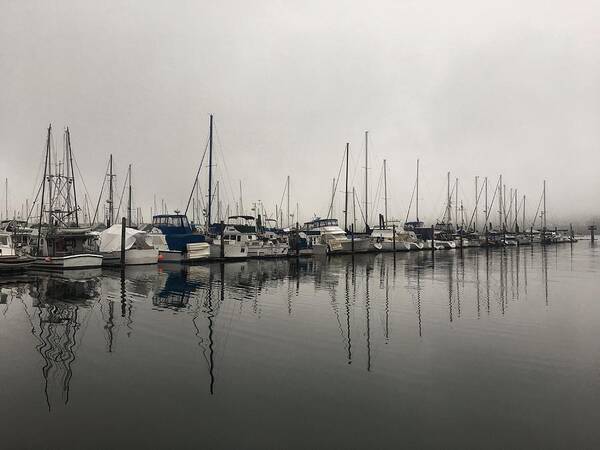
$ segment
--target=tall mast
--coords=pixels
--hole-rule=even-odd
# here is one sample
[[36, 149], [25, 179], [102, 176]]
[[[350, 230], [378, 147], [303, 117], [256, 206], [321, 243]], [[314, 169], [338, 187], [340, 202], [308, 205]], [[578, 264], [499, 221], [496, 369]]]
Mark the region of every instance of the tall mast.
[[477, 231], [478, 219], [478, 204], [479, 200], [478, 183], [478, 176], [475, 176], [475, 212], [474, 227], [474, 231]]
[[128, 208], [127, 217], [128, 227], [132, 227], [132, 191], [131, 170], [131, 164], [129, 164], [128, 169]]
[[368, 229], [368, 131], [365, 131], [365, 209], [364, 213], [365, 219], [365, 231], [369, 230]]
[[503, 223], [502, 218], [502, 203], [503, 205], [502, 196], [502, 175], [500, 175], [499, 186], [498, 184], [499, 194], [499, 199], [498, 205], [499, 203], [499, 230], [502, 230]]
[[239, 182], [239, 195], [240, 193], [239, 202], [239, 214], [242, 215], [244, 214], [243, 202], [242, 191], [242, 184], [240, 179]]
[[[286, 223], [287, 221], [287, 227], [290, 228], [290, 177], [288, 174], [287, 179], [287, 189], [286, 187], [287, 193], [287, 206], [286, 210], [287, 218]], [[282, 225], [283, 227], [283, 222]]]
[[446, 214], [447, 224], [449, 226], [451, 222], [451, 204], [450, 183], [450, 172], [448, 172], [447, 175], [447, 210]]
[[523, 203], [522, 220], [522, 230], [524, 233], [525, 229], [525, 213], [526, 201], [526, 197], [524, 194], [523, 199]]
[[210, 117], [209, 134], [209, 169], [208, 192], [208, 199], [207, 222], [207, 229], [211, 226], [212, 194], [212, 170], [213, 162], [212, 164], [213, 141], [213, 116], [211, 113]]
[[40, 256], [40, 241], [42, 228], [44, 208], [44, 201], [47, 172], [49, 162], [50, 148], [51, 123], [48, 128], [47, 135], [47, 140], [45, 160], [44, 171], [44, 175], [42, 179], [42, 193], [40, 207], [39, 227], [38, 231], [37, 248], [37, 255]]
[[458, 178], [456, 178], [455, 181], [455, 213], [456, 229], [458, 229], [458, 225], [459, 220], [458, 219], [458, 212], [459, 208], [458, 203]]
[[517, 201], [519, 189], [515, 188], [515, 224], [514, 228], [516, 233], [518, 226], [519, 228], [519, 210]]
[[345, 174], [345, 198], [344, 203], [345, 201], [344, 212], [344, 231], [348, 231], [347, 219], [348, 215], [348, 184], [349, 162], [349, 143], [346, 143], [346, 153], [345, 157], [346, 161]]
[[488, 209], [488, 179], [486, 175], [484, 182], [485, 182], [485, 228], [486, 232], [488, 228], [488, 218], [489, 214]]
[[417, 168], [416, 187], [416, 221], [419, 222], [419, 159], [417, 159]]
[[387, 172], [386, 161], [385, 158], [383, 162], [384, 178], [384, 226], [387, 227], [388, 218], [387, 189]]
[[78, 205], [77, 200], [75, 178], [73, 160], [72, 147], [71, 149], [70, 132], [68, 126], [66, 130], [67, 147], [69, 155], [70, 165], [71, 179], [73, 191], [75, 219], [76, 227], [80, 227], [79, 226]]
[[5, 181], [5, 210], [6, 220], [10, 219], [9, 218], [8, 209], [8, 178], [6, 178]]
[[355, 187], [353, 187], [352, 196], [353, 194], [353, 228], [352, 232], [354, 235], [356, 228], [356, 200]]
[[546, 208], [546, 180], [544, 180], [543, 183], [543, 207], [544, 215], [543, 228], [545, 232], [546, 230], [547, 224], [547, 220], [546, 213], [547, 215]]
[[113, 224], [114, 218], [114, 206], [113, 193], [114, 189], [113, 184], [113, 157], [110, 153], [109, 162], [109, 202], [108, 200], [109, 206], [109, 211], [107, 227], [109, 227]]

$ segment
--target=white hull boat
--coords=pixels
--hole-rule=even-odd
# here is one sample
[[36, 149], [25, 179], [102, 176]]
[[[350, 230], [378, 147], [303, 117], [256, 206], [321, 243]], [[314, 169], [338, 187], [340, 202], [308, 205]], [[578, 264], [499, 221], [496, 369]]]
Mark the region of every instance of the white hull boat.
[[58, 256], [48, 256], [36, 257], [32, 265], [35, 269], [47, 269], [56, 270], [73, 269], [98, 268], [102, 266], [103, 255], [99, 254], [74, 254], [76, 255]]

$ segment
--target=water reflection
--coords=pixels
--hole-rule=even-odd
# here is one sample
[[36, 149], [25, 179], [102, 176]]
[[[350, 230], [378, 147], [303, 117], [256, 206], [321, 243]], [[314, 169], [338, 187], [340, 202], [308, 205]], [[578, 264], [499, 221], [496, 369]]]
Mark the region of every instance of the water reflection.
[[[210, 264], [195, 266], [165, 265], [143, 268], [128, 268], [124, 271], [71, 272], [64, 274], [36, 274], [23, 278], [5, 280], [0, 286], [0, 310], [5, 315], [17, 297], [36, 341], [35, 349], [41, 358], [41, 372], [46, 403], [49, 410], [57, 399], [68, 405], [77, 354], [87, 334], [94, 335], [88, 328], [98, 327], [108, 357], [118, 350], [128, 352], [128, 340], [136, 334], [141, 341], [154, 339], [153, 326], [161, 327], [161, 336], [167, 337], [176, 330], [182, 336], [173, 344], [182, 347], [175, 352], [185, 352], [185, 339], [192, 340], [199, 351], [209, 395], [217, 395], [217, 378], [229, 368], [224, 351], [230, 335], [246, 337], [252, 345], [265, 339], [277, 340], [286, 336], [286, 327], [294, 326], [300, 338], [289, 345], [304, 346], [308, 337], [297, 330], [312, 329], [316, 333], [333, 326], [335, 330], [337, 354], [345, 364], [367, 372], [376, 371], [385, 352], [380, 345], [396, 349], [410, 333], [422, 342], [441, 320], [454, 329], [469, 319], [482, 320], [495, 314], [505, 318], [512, 302], [528, 301], [532, 287], [528, 279], [541, 280], [545, 306], [550, 306], [549, 280], [557, 266], [549, 267], [548, 248], [522, 248], [516, 247], [456, 252], [366, 255]], [[246, 358], [233, 349], [231, 357]], [[148, 358], [152, 358], [152, 346], [148, 345]], [[125, 330], [124, 338], [119, 339], [120, 330]], [[89, 319], [99, 313], [99, 321]]]
[[29, 284], [32, 312], [24, 301], [23, 304], [25, 314], [31, 327], [30, 331], [37, 341], [35, 348], [44, 362], [41, 370], [44, 383], [44, 393], [48, 410], [51, 411], [53, 399], [58, 398], [66, 405], [69, 401], [70, 383], [73, 376], [73, 369], [80, 343], [80, 336], [88, 324], [91, 308], [100, 293], [98, 289], [100, 270], [88, 270], [84, 271], [74, 271], [62, 274], [35, 274]]

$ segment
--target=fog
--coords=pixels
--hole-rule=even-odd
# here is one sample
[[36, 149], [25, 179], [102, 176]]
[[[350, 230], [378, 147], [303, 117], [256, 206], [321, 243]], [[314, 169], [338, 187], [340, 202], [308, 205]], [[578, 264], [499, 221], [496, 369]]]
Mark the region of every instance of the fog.
[[[97, 201], [109, 154], [113, 153], [119, 185], [129, 162], [133, 165], [134, 202], [148, 219], [155, 196], [172, 210], [184, 209], [207, 141], [209, 115], [214, 113], [216, 168], [223, 204], [234, 214], [241, 180], [245, 210], [260, 200], [271, 214], [280, 203], [288, 174], [291, 178], [291, 210], [299, 209], [300, 221], [328, 214], [333, 178], [338, 175], [346, 142], [350, 143], [350, 189], [355, 186], [360, 204], [364, 201], [364, 131], [369, 130], [369, 214], [383, 212], [383, 192], [377, 193], [383, 159], [387, 160], [389, 217], [404, 221], [414, 184], [416, 158], [420, 159], [420, 216], [429, 224], [442, 216], [448, 171], [459, 180], [459, 197], [469, 214], [475, 199], [475, 176], [489, 177], [490, 195], [501, 173], [507, 186], [527, 196], [527, 215], [533, 217], [541, 194], [543, 180], [547, 180], [548, 222], [562, 224], [599, 215], [600, 69], [600, 6], [599, 2], [503, 1], [278, 2], [244, 1], [0, 1], [0, 179], [8, 178], [9, 211], [19, 211], [27, 198], [30, 202], [39, 182], [48, 123], [53, 124], [55, 149], [61, 150], [63, 128], [69, 125], [73, 150], [93, 207]], [[338, 184], [334, 215], [342, 218], [344, 176]], [[206, 173], [201, 171], [202, 190], [206, 191]], [[4, 214], [4, 181], [0, 205]]]

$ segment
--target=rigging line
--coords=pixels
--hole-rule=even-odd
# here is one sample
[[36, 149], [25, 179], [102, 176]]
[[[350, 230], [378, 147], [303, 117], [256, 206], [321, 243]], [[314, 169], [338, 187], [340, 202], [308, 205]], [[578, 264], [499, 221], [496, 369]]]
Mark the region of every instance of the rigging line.
[[470, 229], [475, 216], [475, 213], [479, 204], [479, 200], [480, 198], [484, 188], [484, 184], [482, 183], [481, 189], [479, 191], [476, 198], [475, 209], [474, 207], [473, 212], [471, 218], [467, 227], [467, 229]]
[[498, 187], [500, 183], [500, 178], [497, 182], [496, 188], [494, 190], [494, 195], [493, 193], [492, 199], [489, 205], [488, 206], [488, 211], [486, 211], [486, 228], [489, 222], [489, 217], [492, 211], [493, 211], [493, 207], [494, 201], [496, 197], [498, 191]]
[[117, 219], [119, 216], [120, 210], [122, 203], [122, 202], [129, 177], [129, 173], [127, 170], [127, 175], [123, 178], [126, 178], [124, 180], [123, 187], [121, 195], [119, 202], [118, 208], [116, 214]]
[[[355, 190], [355, 194], [354, 196], [356, 200], [356, 205], [358, 206], [360, 214], [361, 214], [362, 220], [364, 223], [364, 214], [361, 205], [360, 199]], [[354, 232], [356, 232], [355, 229]]]
[[417, 184], [415, 179], [415, 183], [414, 183], [410, 201], [406, 215], [405, 222], [405, 224], [408, 220], [409, 215], [411, 210], [414, 197], [416, 189], [416, 186]]
[[[83, 186], [86, 194], [87, 194], [87, 197], [85, 201], [85, 205], [87, 206], [89, 211], [89, 202], [91, 197], [86, 185], [85, 182], [84, 178], [78, 165], [77, 159], [73, 155], [73, 160], [75, 163], [75, 165], [79, 174], [80, 179]], [[71, 154], [72, 156], [72, 151]]]
[[110, 162], [108, 162], [106, 168], [103, 179], [103, 181], [101, 189], [96, 207], [92, 221], [90, 225], [93, 225], [95, 222], [100, 203], [106, 182], [106, 175], [108, 171]]
[[344, 155], [342, 159], [336, 180], [335, 186], [332, 195], [331, 203], [329, 209], [326, 219], [328, 219], [331, 213], [332, 213], [335, 196], [336, 191], [337, 193], [337, 188], [341, 173], [344, 164], [345, 158], [345, 149], [344, 151]]
[[227, 178], [227, 182], [230, 192], [233, 203], [235, 203], [235, 197], [232, 186], [231, 181], [231, 177], [229, 171], [228, 166], [225, 159], [223, 147], [219, 132], [215, 121], [214, 120], [213, 125], [219, 146], [222, 162], [225, 170], [225, 174]]
[[[43, 183], [39, 185], [37, 193], [34, 200], [33, 201], [31, 207], [28, 212], [26, 219], [26, 222], [28, 222], [30, 218], [33, 211], [36, 205], [40, 192], [42, 188]], [[40, 221], [41, 223], [41, 219], [40, 217]]]
[[543, 192], [540, 196], [540, 200], [539, 200], [537, 209], [531, 226], [534, 228], [536, 223], [538, 215], [541, 205], [543, 197]]
[[383, 165], [381, 170], [380, 175], [375, 193], [374, 200], [372, 203], [372, 209], [370, 213], [370, 217], [374, 217], [375, 212], [379, 204], [380, 200], [381, 188], [383, 177]]
[[187, 212], [197, 184], [199, 179], [199, 176], [203, 163], [208, 147], [209, 141], [208, 137], [207, 139], [203, 155], [202, 156], [200, 164], [198, 168], [194, 183], [191, 190], [186, 207], [184, 214], [187, 215]]

